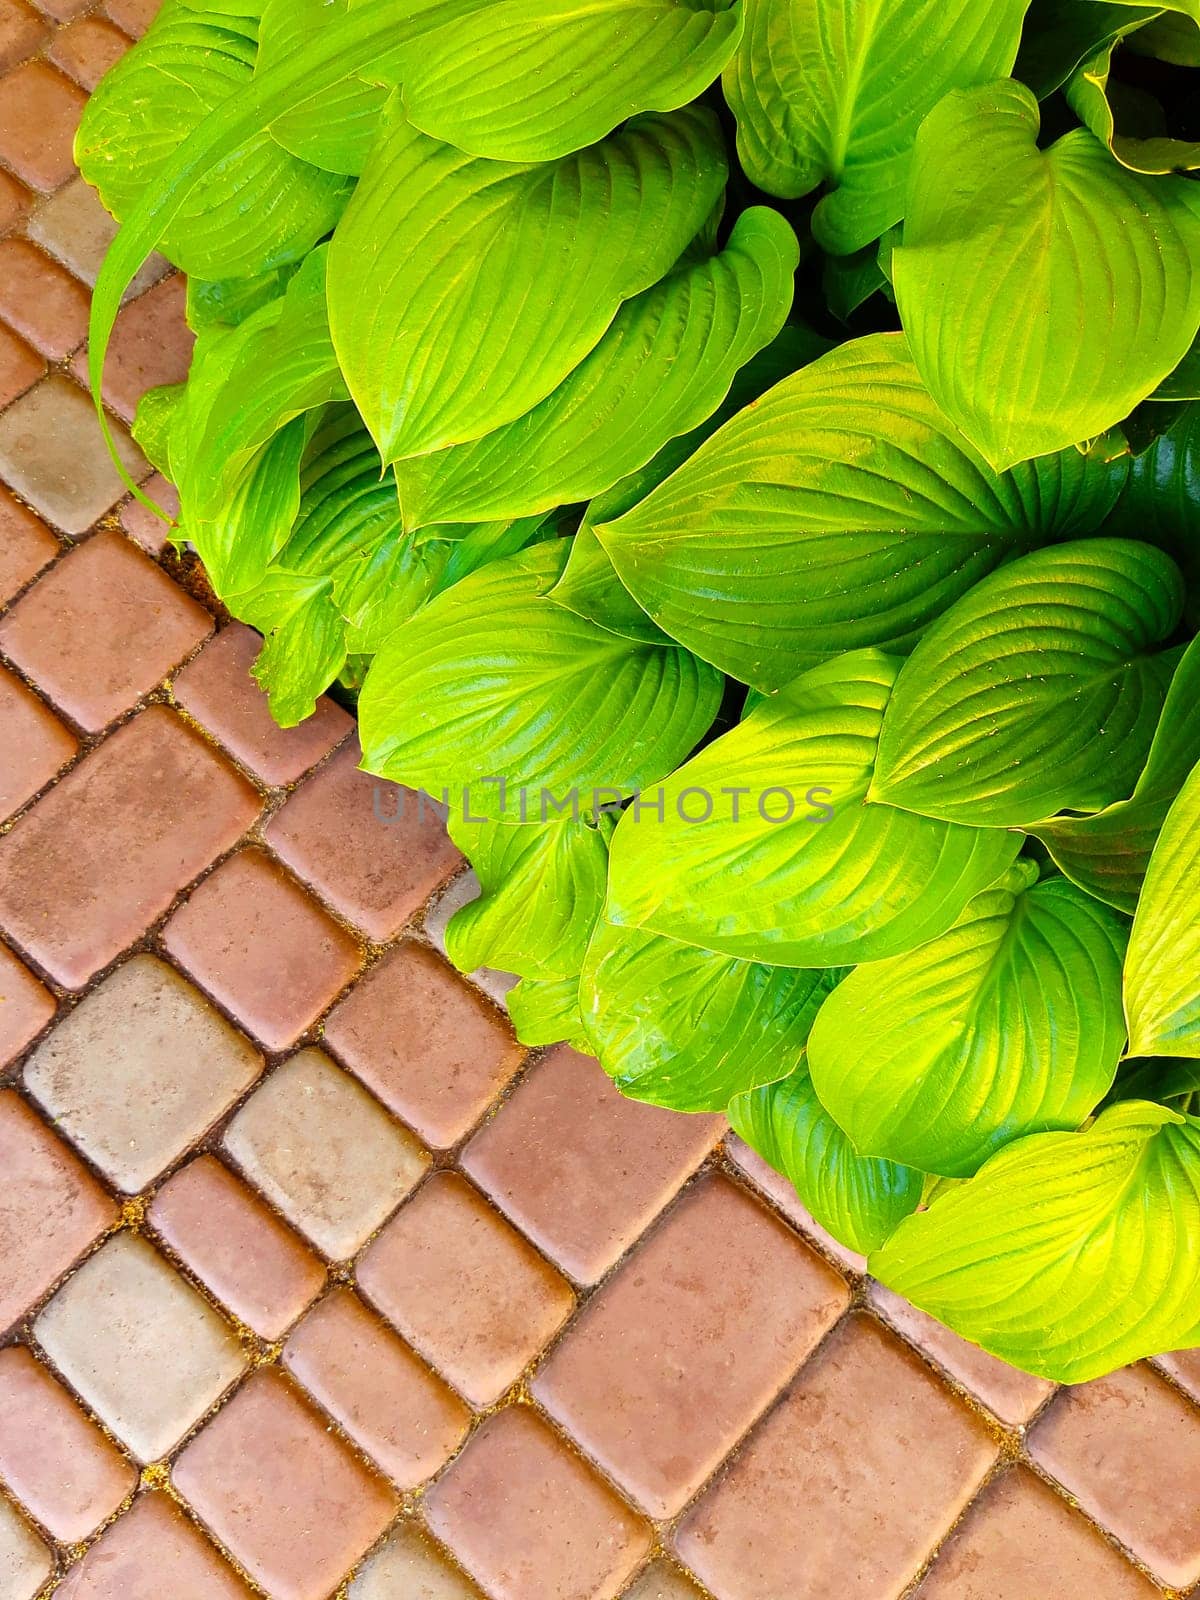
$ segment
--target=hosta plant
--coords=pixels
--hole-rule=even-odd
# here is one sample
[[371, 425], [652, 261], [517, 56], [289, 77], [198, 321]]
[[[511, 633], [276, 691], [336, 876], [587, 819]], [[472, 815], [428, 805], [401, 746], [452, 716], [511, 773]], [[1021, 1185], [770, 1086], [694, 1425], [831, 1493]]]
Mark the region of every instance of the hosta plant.
[[155, 248], [186, 271], [196, 351], [188, 383], [145, 397], [135, 436], [181, 494], [175, 538], [199, 553], [224, 604], [265, 636], [257, 671], [281, 723], [300, 721], [325, 689], [356, 697], [366, 770], [441, 799], [482, 890], [449, 924], [451, 958], [520, 975], [509, 1005], [520, 1036], [592, 1051], [626, 1094], [685, 1112], [720, 1110], [882, 1281], [1011, 1363], [1069, 1382], [1200, 1339], [1200, 392], [1200, 13], [1195, 0], [595, 0], [172, 0], [91, 101], [78, 137], [79, 164], [122, 225], [96, 288], [92, 380], [128, 284]]

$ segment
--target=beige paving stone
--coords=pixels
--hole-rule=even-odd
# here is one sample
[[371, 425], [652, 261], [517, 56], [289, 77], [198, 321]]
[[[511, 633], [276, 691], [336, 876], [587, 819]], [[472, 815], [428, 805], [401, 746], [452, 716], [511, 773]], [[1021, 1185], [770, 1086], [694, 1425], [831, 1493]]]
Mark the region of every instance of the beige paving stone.
[[426, 1152], [360, 1085], [319, 1050], [308, 1048], [289, 1060], [264, 1083], [238, 1113], [224, 1136], [225, 1146], [250, 1179], [332, 1260], [350, 1259], [413, 1187], [429, 1162]]
[[246, 1360], [235, 1339], [209, 1305], [145, 1240], [122, 1232], [107, 1243], [72, 1276], [35, 1321], [35, 1336], [60, 1371], [109, 1427], [142, 1461], [154, 1461], [172, 1448], [236, 1378]]
[[5, 1600], [34, 1600], [52, 1573], [53, 1563], [49, 1550], [13, 1507], [0, 1494], [0, 1595]]
[[[89, 397], [67, 378], [54, 374], [0, 414], [0, 475], [53, 524], [69, 535], [81, 535], [127, 491], [111, 460]], [[111, 424], [122, 461], [135, 478], [143, 477], [150, 469], [122, 424]]]
[[139, 1191], [193, 1144], [255, 1080], [263, 1068], [260, 1053], [220, 1015], [202, 995], [161, 960], [143, 953], [123, 964], [81, 1002], [33, 1053], [25, 1067], [25, 1084], [61, 1127], [116, 1185], [129, 1194]]
[[[117, 223], [105, 209], [97, 194], [79, 175], [41, 205], [31, 219], [26, 232], [89, 286], [94, 286], [107, 250], [118, 229]], [[126, 295], [131, 297], [141, 292], [164, 275], [168, 269], [168, 262], [156, 253], [142, 267]]]
[[620, 1600], [703, 1600], [701, 1592], [691, 1580], [678, 1568], [663, 1561], [656, 1561], [641, 1574], [624, 1594]]
[[470, 1580], [451, 1565], [417, 1529], [409, 1525], [398, 1528], [364, 1564], [349, 1586], [349, 1600], [437, 1600], [482, 1600], [480, 1592]]

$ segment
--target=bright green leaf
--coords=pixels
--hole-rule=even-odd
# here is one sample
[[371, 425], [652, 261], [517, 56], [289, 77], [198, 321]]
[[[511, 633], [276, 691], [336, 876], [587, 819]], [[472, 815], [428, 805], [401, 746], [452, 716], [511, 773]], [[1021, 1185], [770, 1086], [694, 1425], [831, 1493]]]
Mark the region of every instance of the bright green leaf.
[[1066, 86], [1065, 95], [1078, 116], [1127, 168], [1143, 174], [1183, 173], [1200, 167], [1200, 142], [1172, 136], [1167, 131], [1162, 107], [1144, 92], [1134, 94], [1128, 87], [1111, 78], [1113, 55], [1118, 42], [1112, 41], [1081, 65]]
[[1200, 765], [1194, 769], [1169, 810], [1150, 860], [1131, 935], [1125, 973], [1125, 1000], [1129, 1026], [1131, 1055], [1200, 1057]]
[[[271, 135], [284, 149], [307, 162], [331, 172], [354, 175], [361, 174], [376, 136], [389, 94], [389, 89], [353, 76], [291, 109], [271, 123]], [[268, 73], [322, 30], [336, 30], [350, 11], [350, 0], [267, 0], [263, 10], [256, 73]], [[424, 8], [409, 1], [407, 11], [429, 10], [436, 19], [445, 9], [429, 3]]]
[[589, 1053], [590, 1047], [585, 1037], [579, 1011], [578, 976], [548, 980], [524, 978], [507, 993], [506, 1002], [516, 1036], [524, 1044], [534, 1047], [566, 1042], [583, 1054]]
[[1029, 86], [1042, 101], [1068, 81], [1074, 71], [1106, 44], [1143, 27], [1161, 14], [1158, 7], [1123, 4], [1116, 0], [1035, 0], [1028, 13], [1013, 76]]

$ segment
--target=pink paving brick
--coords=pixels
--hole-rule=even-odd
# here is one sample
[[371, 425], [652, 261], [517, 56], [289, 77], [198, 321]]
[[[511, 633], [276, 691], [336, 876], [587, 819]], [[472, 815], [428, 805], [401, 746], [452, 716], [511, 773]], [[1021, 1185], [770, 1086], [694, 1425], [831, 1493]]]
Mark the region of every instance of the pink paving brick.
[[4, 1583], [6, 1600], [34, 1600], [43, 1593], [44, 1587], [54, 1573], [54, 1562], [50, 1551], [26, 1520], [4, 1496], [0, 1494], [0, 1578]]
[[436, 954], [413, 940], [388, 953], [332, 1012], [325, 1026], [325, 1042], [376, 1095], [435, 1147], [448, 1149], [467, 1133], [517, 1071], [526, 1054], [505, 1018]]
[[445, 1542], [493, 1600], [606, 1600], [620, 1591], [650, 1546], [650, 1530], [529, 1407], [511, 1407], [488, 1419], [427, 1495], [424, 1513], [434, 1533]]
[[54, 1015], [56, 1004], [53, 994], [5, 947], [0, 944], [0, 1067], [6, 1066], [36, 1036]]
[[87, 331], [89, 299], [85, 288], [61, 266], [25, 239], [11, 238], [0, 242], [0, 316], [37, 350], [51, 360], [62, 360], [83, 342]]
[[[168, 547], [172, 525], [140, 500], [130, 497], [121, 508], [120, 515], [121, 524], [127, 534], [151, 555], [158, 556]], [[141, 486], [147, 498], [174, 520], [178, 518], [180, 509], [178, 494], [174, 487], [160, 474], [156, 473]]]
[[353, 724], [347, 713], [327, 698], [320, 699], [315, 714], [292, 729], [280, 729], [271, 716], [267, 697], [250, 674], [262, 646], [261, 636], [236, 621], [224, 627], [177, 677], [174, 688], [176, 701], [214, 735], [243, 764], [268, 786], [285, 786], [297, 780], [346, 736]]
[[0, 169], [0, 234], [6, 233], [17, 226], [27, 215], [32, 204], [32, 196], [27, 188], [10, 174]]
[[48, 371], [46, 358], [10, 329], [0, 323], [0, 408], [6, 407], [34, 386]]
[[496, 1116], [468, 1144], [461, 1163], [499, 1206], [550, 1256], [579, 1282], [595, 1282], [648, 1225], [716, 1144], [724, 1122], [716, 1116], [682, 1116], [623, 1098], [595, 1061], [559, 1045], [529, 1074]]
[[78, 747], [77, 739], [16, 676], [0, 666], [0, 746], [4, 751], [4, 765], [0, 769], [0, 822], [4, 821], [50, 781], [75, 754]]
[[166, 1600], [252, 1600], [250, 1590], [194, 1524], [163, 1493], [141, 1494], [132, 1508], [108, 1529], [67, 1577], [56, 1593], [56, 1600]]
[[481, 1407], [494, 1403], [549, 1342], [570, 1314], [575, 1300], [569, 1285], [457, 1173], [436, 1173], [384, 1229], [359, 1262], [357, 1274], [361, 1288], [406, 1337], [472, 1403]]
[[394, 935], [461, 866], [461, 858], [431, 810], [419, 817], [416, 796], [357, 770], [361, 755], [356, 741], [351, 741], [318, 773], [304, 783], [271, 822], [266, 835], [269, 844], [301, 878], [314, 886], [338, 911], [373, 939], [384, 941]]
[[1031, 1600], [1035, 1597], [1085, 1597], [1089, 1600], [1153, 1600], [1162, 1593], [1030, 1471], [1018, 1466], [989, 1486], [941, 1551], [913, 1600]]
[[43, 17], [24, 0], [0, 0], [0, 73], [5, 73], [37, 52], [49, 35], [49, 30]]
[[362, 957], [353, 939], [300, 885], [259, 849], [241, 850], [204, 881], [167, 924], [162, 938], [167, 951], [269, 1050], [282, 1050], [294, 1042], [316, 1019], [356, 973]]
[[259, 811], [259, 798], [245, 781], [168, 710], [153, 706], [125, 725], [75, 767], [0, 839], [0, 924], [64, 987], [78, 987], [137, 939], [168, 906], [179, 891], [243, 833]]
[[[111, 343], [106, 356], [103, 387], [105, 402], [127, 422], [132, 422], [139, 399], [149, 388], [185, 381], [195, 339], [184, 320], [186, 285], [183, 276], [171, 275], [126, 305], [118, 316]], [[90, 371], [86, 352], [81, 352], [71, 367], [81, 382], [90, 387]]]
[[132, 542], [115, 532], [102, 532], [71, 552], [23, 596], [0, 625], [0, 648], [86, 731], [98, 732], [158, 683], [212, 631], [212, 616], [182, 591]]
[[436, 1473], [464, 1439], [472, 1418], [468, 1409], [349, 1289], [337, 1289], [309, 1314], [289, 1338], [283, 1357], [285, 1367], [400, 1489], [412, 1489]]
[[1062, 1391], [1031, 1433], [1028, 1447], [1034, 1460], [1061, 1483], [1080, 1504], [1150, 1568], [1162, 1582], [1187, 1591], [1200, 1577], [1200, 1412], [1144, 1364]]
[[128, 39], [116, 28], [100, 17], [82, 17], [57, 35], [49, 52], [50, 59], [83, 88], [91, 91], [129, 48]]
[[153, 1201], [148, 1218], [162, 1239], [224, 1306], [266, 1340], [276, 1340], [292, 1325], [317, 1296], [325, 1283], [325, 1268], [299, 1237], [227, 1168], [210, 1155], [202, 1155], [167, 1181]]
[[87, 1538], [116, 1511], [137, 1484], [137, 1472], [55, 1378], [23, 1347], [0, 1350], [0, 1480], [55, 1538], [68, 1544]]
[[41, 61], [30, 61], [0, 82], [0, 158], [9, 164], [18, 177], [37, 190], [49, 194], [73, 175], [73, 140], [86, 97], [79, 87]]
[[109, 0], [104, 8], [107, 15], [128, 35], [133, 38], [142, 37], [161, 7], [162, 0]]
[[895, 1600], [934, 1552], [995, 1461], [999, 1449], [979, 1423], [914, 1356], [867, 1318], [851, 1317], [836, 1330], [751, 1437], [727, 1471], [686, 1516], [674, 1541], [680, 1557], [720, 1600], [757, 1600], [776, 1595], [792, 1600]]
[[713, 1175], [694, 1186], [597, 1294], [534, 1379], [532, 1392], [635, 1501], [656, 1519], [673, 1516], [698, 1489], [850, 1303], [849, 1287], [830, 1266], [802, 1245], [777, 1218], [722, 1176]]
[[276, 1600], [326, 1600], [346, 1573], [390, 1523], [400, 1504], [393, 1490], [366, 1469], [277, 1371], [263, 1370], [253, 1375], [229, 1404], [184, 1450], [171, 1473], [176, 1487], [253, 1578]]
[[24, 1315], [115, 1220], [116, 1208], [69, 1149], [45, 1127], [14, 1091], [0, 1092], [0, 1171], [5, 1175], [0, 1190], [0, 1261], [5, 1262], [0, 1284], [0, 1331]]
[[61, 24], [69, 22], [89, 9], [94, 0], [36, 0], [37, 7], [49, 18]]
[[0, 604], [5, 604], [57, 555], [61, 546], [35, 514], [0, 486]]
[[1168, 1375], [1195, 1400], [1200, 1401], [1200, 1347], [1159, 1356], [1155, 1360], [1157, 1366]]

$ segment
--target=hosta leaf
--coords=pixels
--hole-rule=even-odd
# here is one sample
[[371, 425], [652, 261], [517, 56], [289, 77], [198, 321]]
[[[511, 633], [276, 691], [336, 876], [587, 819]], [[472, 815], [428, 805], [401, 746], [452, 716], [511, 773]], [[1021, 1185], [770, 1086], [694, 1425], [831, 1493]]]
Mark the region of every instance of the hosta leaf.
[[662, 818], [649, 805], [628, 810], [615, 831], [611, 856], [608, 919], [744, 958], [790, 966], [830, 966], [882, 959], [915, 947], [950, 928], [968, 901], [1010, 865], [1021, 843], [1017, 834], [957, 827], [867, 801], [884, 709], [901, 662], [868, 649], [813, 669], [751, 712], [737, 727], [715, 740], [661, 786]]
[[578, 978], [594, 926], [601, 914], [605, 896], [609, 839], [615, 819], [604, 813], [593, 821], [568, 817], [542, 826], [513, 827], [451, 814], [449, 834], [473, 866], [483, 893], [456, 912], [446, 930], [446, 953], [458, 968], [468, 972], [484, 966], [543, 979]]
[[897, 1163], [860, 1156], [818, 1099], [806, 1064], [802, 1062], [788, 1078], [733, 1097], [728, 1107], [730, 1123], [742, 1139], [789, 1179], [812, 1216], [844, 1245], [863, 1254], [881, 1245], [922, 1200], [923, 1174]]
[[1041, 101], [1068, 81], [1074, 71], [1107, 43], [1139, 29], [1161, 14], [1158, 7], [1118, 3], [1120, 0], [1035, 0], [1028, 13], [1013, 76], [1029, 86]]
[[590, 1047], [624, 1095], [680, 1111], [724, 1110], [731, 1097], [790, 1074], [800, 1058], [813, 1020], [832, 982], [824, 971], [769, 966], [730, 958], [652, 933], [602, 924], [595, 931], [580, 981], [580, 1007]]
[[[1174, 1057], [1129, 1058], [1121, 1067], [1109, 1096], [1110, 1100], [1146, 1099], [1158, 1102], [1185, 1101], [1200, 1090], [1200, 1060]], [[1187, 1109], [1176, 1105], [1175, 1109]]]
[[405, 60], [402, 74], [406, 112], [415, 127], [476, 156], [513, 161], [548, 161], [595, 143], [628, 118], [643, 111], [672, 111], [690, 102], [718, 76], [736, 46], [742, 27], [741, 4], [731, 0], [593, 0], [585, 7], [558, 0], [485, 0], [421, 39]]
[[1127, 1102], [1110, 1107], [1083, 1133], [1040, 1133], [1019, 1140], [992, 1158], [976, 1177], [934, 1199], [928, 1211], [907, 1219], [869, 1263], [874, 1277], [1003, 1360], [1061, 1383], [1081, 1383], [1148, 1355], [1191, 1344], [1200, 1328], [1200, 1123], [1153, 1103]]
[[848, 343], [787, 378], [713, 436], [673, 476], [617, 520], [590, 519], [624, 586], [665, 631], [701, 656], [756, 687], [774, 689], [810, 665], [864, 645], [906, 652], [933, 619], [1001, 562], [1052, 536], [1091, 532], [1111, 508], [1127, 473], [1127, 462], [1073, 451], [996, 475], [939, 410], [920, 381], [901, 334], [882, 334]]
[[1199, 335], [1181, 361], [1146, 400], [1147, 406], [1152, 402], [1167, 403], [1200, 399], [1200, 337]]
[[1132, 1056], [1171, 1055], [1200, 1058], [1200, 769], [1195, 767], [1167, 814], [1148, 867], [1131, 934], [1125, 973], [1125, 1000]]
[[1143, 769], [1176, 659], [1153, 651], [1175, 628], [1183, 606], [1183, 583], [1174, 561], [1150, 545], [1100, 538], [1038, 551], [985, 578], [930, 629], [903, 667], [884, 720], [871, 798], [926, 814], [978, 826], [1018, 826], [1038, 822], [1064, 810], [1094, 811], [1128, 795]]
[[[354, 76], [300, 104], [271, 123], [271, 135], [287, 152], [330, 172], [354, 175], [361, 173], [377, 133], [390, 90]], [[321, 29], [336, 29], [350, 11], [350, 0], [268, 0], [263, 9], [256, 72], [268, 72], [304, 45]], [[407, 11], [429, 10], [437, 18], [441, 9], [430, 3], [423, 7], [410, 2]]]
[[1155, 174], [1189, 171], [1200, 167], [1200, 142], [1168, 135], [1162, 108], [1148, 96], [1133, 96], [1123, 90], [1123, 85], [1110, 81], [1115, 39], [1082, 64], [1066, 85], [1066, 97], [1079, 117], [1125, 166], [1138, 173]]
[[570, 554], [562, 576], [550, 595], [555, 602], [621, 636], [646, 643], [671, 645], [672, 641], [642, 609], [624, 587], [590, 523], [585, 520], [572, 541]]
[[[562, 541], [552, 540], [473, 574], [434, 600], [386, 641], [373, 663], [359, 701], [360, 731], [369, 769], [429, 792], [469, 790], [473, 812], [526, 822], [595, 807], [595, 789], [638, 789], [670, 772], [705, 733], [719, 706], [723, 684], [718, 674], [682, 649], [640, 645], [607, 632], [545, 598], [566, 560]], [[505, 795], [481, 783], [487, 779], [505, 780]]]
[[1061, 877], [1037, 882], [1037, 865], [1024, 861], [972, 900], [951, 930], [909, 954], [859, 967], [828, 997], [809, 1040], [809, 1069], [822, 1102], [861, 1154], [889, 1158], [945, 1176], [968, 1177], [995, 1151], [1021, 1134], [1078, 1126], [1100, 1102], [1112, 1082], [1126, 1039], [1121, 1002], [1121, 969], [1128, 924]]
[[740, 215], [723, 253], [676, 271], [622, 306], [598, 344], [560, 385], [525, 415], [475, 441], [401, 463], [397, 470], [407, 525], [512, 518], [591, 498], [646, 464], [667, 441], [696, 427], [720, 405], [738, 368], [776, 336], [790, 307], [799, 253], [794, 232], [779, 214], [756, 206]]
[[621, 303], [658, 281], [697, 232], [721, 190], [727, 172], [718, 127], [710, 111], [692, 106], [669, 117], [642, 117], [600, 144], [550, 164], [497, 163], [468, 156], [398, 120], [381, 136], [330, 247], [329, 311], [335, 345], [351, 392], [386, 462], [479, 438], [527, 411], [552, 391], [599, 341]]
[[161, 385], [146, 391], [139, 399], [131, 431], [135, 442], [152, 465], [161, 473], [168, 475], [170, 471], [170, 443], [175, 424], [185, 401], [185, 384]]
[[295, 264], [291, 264], [253, 276], [226, 278], [208, 282], [192, 276], [187, 283], [187, 323], [198, 333], [217, 326], [236, 327], [264, 306], [281, 297], [295, 271]]
[[1188, 404], [1142, 453], [1132, 460], [1128, 482], [1106, 526], [1107, 531], [1152, 542], [1171, 552], [1192, 581], [1200, 571], [1200, 529], [1197, 525], [1196, 506], [1200, 499], [1200, 401]]
[[237, 616], [243, 616], [238, 597], [258, 587], [288, 538], [300, 505], [300, 465], [306, 445], [306, 420], [301, 416], [286, 424], [246, 467], [233, 490], [208, 518], [184, 506], [183, 532], [196, 549], [214, 586]]
[[828, 182], [830, 190], [818, 203], [811, 222], [818, 244], [836, 254], [848, 254], [870, 243], [904, 215], [905, 182], [914, 139], [922, 120], [948, 90], [986, 82], [1007, 73], [1015, 59], [1027, 0], [882, 0], [849, 6], [842, 0], [807, 0], [802, 6], [770, 0], [746, 0], [746, 33], [723, 82], [738, 124], [738, 154], [750, 181], [771, 194], [797, 198]]
[[273, 717], [283, 728], [294, 726], [314, 713], [316, 699], [336, 678], [347, 658], [345, 621], [332, 601], [330, 579], [292, 572], [274, 565], [255, 589], [239, 599], [238, 615], [264, 635], [264, 647], [254, 667], [255, 677], [268, 694]]
[[1038, 149], [1039, 113], [1033, 93], [1018, 82], [1008, 81], [949, 96], [929, 115], [917, 139], [902, 241], [892, 256], [897, 304], [920, 375], [941, 407], [999, 469], [1095, 437], [1118, 422], [1178, 364], [1200, 326], [1200, 192], [1183, 178], [1147, 178], [1119, 166], [1090, 131], [1075, 129], [1046, 150]]
[[1129, 799], [1119, 801], [1090, 816], [1054, 818], [1033, 829], [1067, 877], [1098, 898], [1133, 916], [1149, 860], [1170, 805], [1200, 758], [1200, 720], [1194, 713], [1200, 701], [1200, 640], [1193, 640], [1176, 668], [1144, 769]]
[[1200, 7], [1187, 0], [1177, 0], [1177, 5], [1148, 22], [1131, 43], [1132, 49], [1161, 61], [1187, 67], [1200, 67]]
[[506, 1002], [516, 1036], [524, 1044], [533, 1047], [566, 1042], [582, 1054], [590, 1053], [579, 1012], [578, 976], [548, 980], [524, 978], [507, 993]]
[[[114, 215], [123, 220], [147, 191], [160, 184], [174, 153], [215, 107], [239, 95], [253, 76], [258, 25], [254, 18], [168, 4], [144, 37], [106, 75], [86, 107], [77, 138], [76, 154], [81, 170]], [[183, 270], [208, 279], [256, 273], [302, 257], [337, 220], [348, 192], [344, 179], [297, 160], [276, 144], [265, 130], [211, 162], [160, 237], [165, 251]]]

